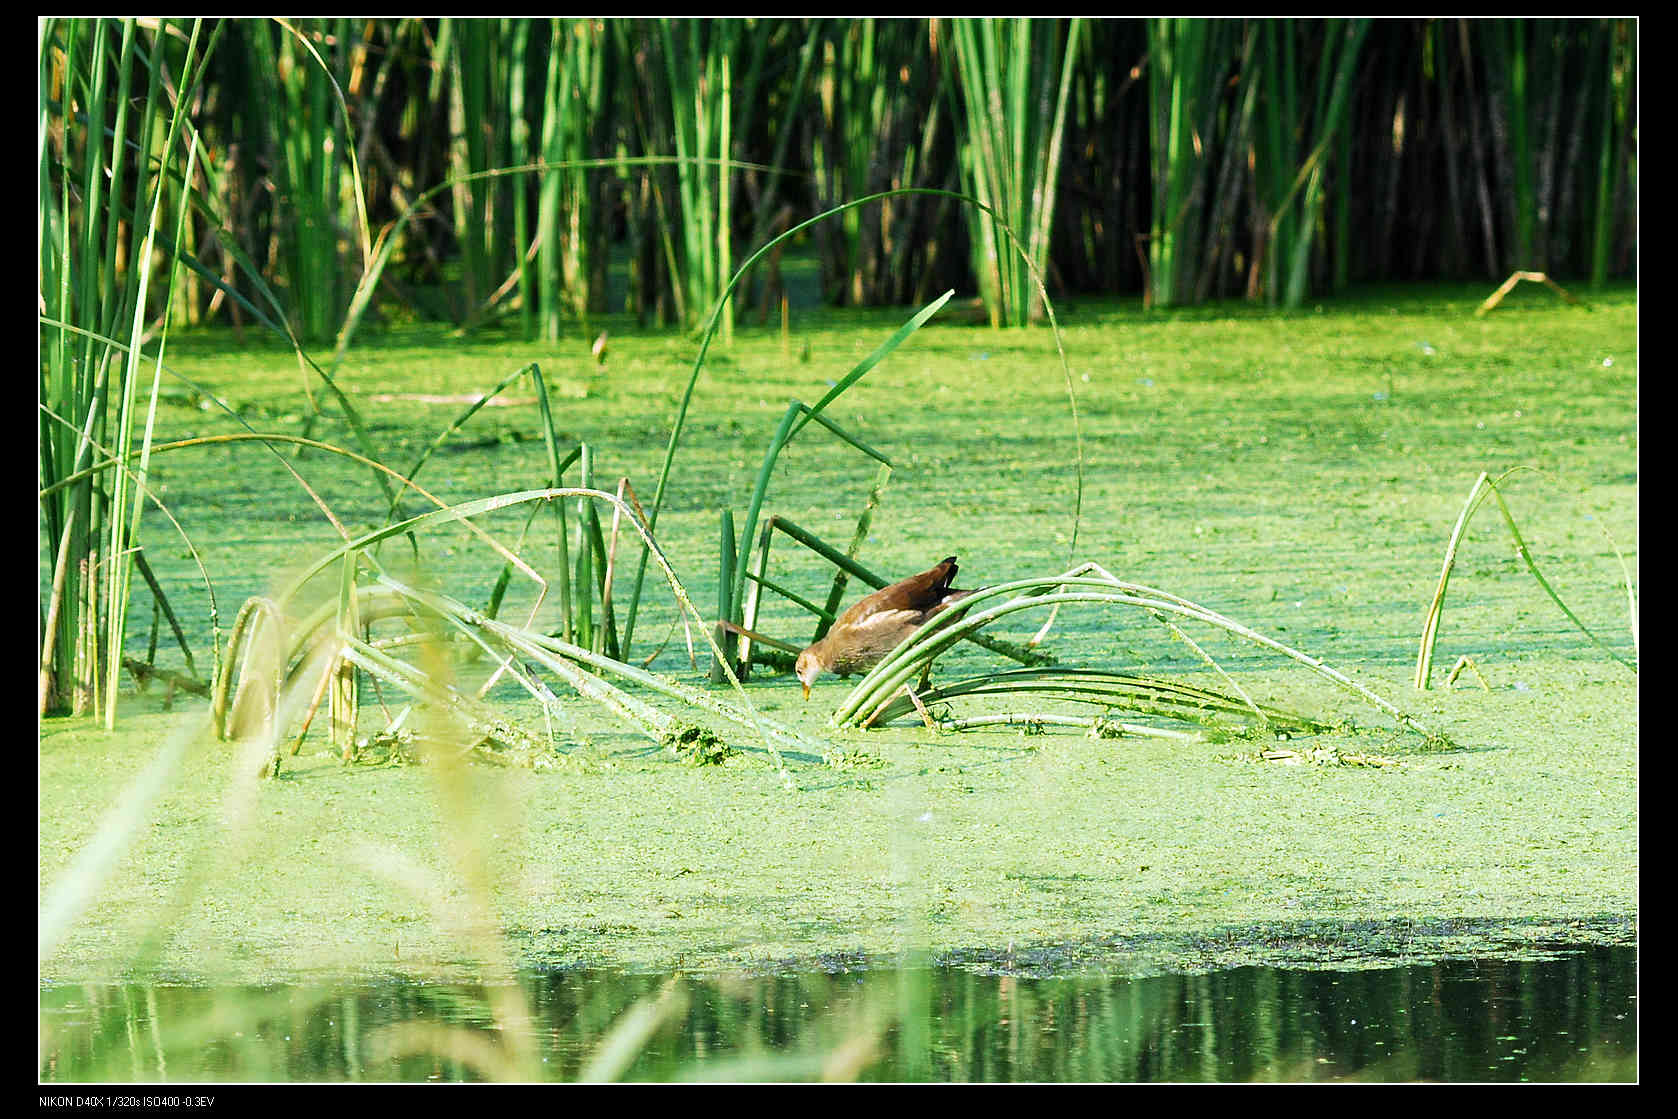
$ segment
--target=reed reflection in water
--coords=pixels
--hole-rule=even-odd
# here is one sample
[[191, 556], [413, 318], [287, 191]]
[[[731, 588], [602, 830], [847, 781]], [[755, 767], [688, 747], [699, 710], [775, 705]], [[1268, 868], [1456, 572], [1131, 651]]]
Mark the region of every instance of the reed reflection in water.
[[[537, 1069], [498, 1064], [501, 1042], [483, 990], [399, 981], [347, 988], [225, 988], [158, 985], [52, 987], [41, 990], [42, 1081], [393, 1081], [513, 1079], [571, 1080], [597, 1074], [638, 1081], [804, 1079], [976, 1081], [1628, 1080], [1637, 1078], [1636, 949], [1588, 947], [1547, 961], [1454, 961], [1390, 969], [1335, 971], [1253, 967], [1203, 974], [1124, 979], [1097, 975], [1036, 978], [943, 967], [822, 971], [722, 978], [670, 977], [579, 970], [529, 976], [523, 982]], [[898, 1007], [925, 1007], [924, 1019], [906, 1022]]]

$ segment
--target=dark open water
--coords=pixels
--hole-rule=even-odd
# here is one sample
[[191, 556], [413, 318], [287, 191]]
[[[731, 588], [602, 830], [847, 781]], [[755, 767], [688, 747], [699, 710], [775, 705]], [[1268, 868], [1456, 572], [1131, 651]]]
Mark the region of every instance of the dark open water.
[[[667, 991], [655, 1028], [634, 1047], [622, 1080], [852, 1079], [871, 1081], [1526, 1081], [1632, 1080], [1637, 1078], [1637, 972], [1635, 948], [1585, 947], [1542, 961], [1466, 960], [1379, 970], [1337, 971], [1251, 967], [1199, 975], [1033, 978], [940, 967], [809, 972], [719, 979], [573, 971], [527, 976], [519, 984], [533, 1023], [518, 1035], [533, 1055], [521, 1079], [574, 1080], [636, 1004], [648, 1009]], [[394, 981], [358, 987], [215, 988], [157, 985], [47, 987], [41, 990], [40, 1078], [47, 1082], [423, 1081], [488, 1079], [478, 1053], [503, 1054], [507, 1044], [480, 989]]]

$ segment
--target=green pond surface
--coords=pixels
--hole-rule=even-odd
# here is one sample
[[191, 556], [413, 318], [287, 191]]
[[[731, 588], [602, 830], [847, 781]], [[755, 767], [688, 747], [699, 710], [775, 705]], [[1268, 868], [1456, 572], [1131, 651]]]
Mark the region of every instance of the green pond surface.
[[[352, 984], [362, 1000], [386, 980], [481, 983], [528, 971], [604, 968], [646, 974], [813, 968], [824, 958], [893, 963], [912, 949], [945, 966], [1023, 957], [1036, 977], [1095, 972], [1118, 981], [1250, 968], [1364, 969], [1472, 958], [1527, 959], [1558, 943], [1627, 947], [1638, 937], [1638, 678], [1571, 623], [1535, 582], [1490, 502], [1470, 522], [1449, 587], [1430, 691], [1409, 682], [1448, 536], [1477, 474], [1528, 465], [1504, 491], [1536, 564], [1572, 611], [1619, 657], [1636, 660], [1618, 551], [1636, 572], [1638, 451], [1636, 293], [1627, 287], [1593, 295], [1587, 311], [1528, 284], [1477, 320], [1481, 288], [1377, 289], [1291, 315], [1233, 306], [1151, 315], [1126, 302], [1061, 307], [1085, 464], [1080, 488], [1066, 382], [1050, 332], [929, 324], [828, 411], [897, 465], [859, 558], [896, 578], [958, 554], [963, 587], [1052, 574], [1083, 560], [1203, 604], [1339, 669], [1450, 740], [1432, 744], [1301, 666], [1206, 630], [1191, 634], [1254, 697], [1356, 726], [1282, 743], [991, 731], [938, 735], [909, 720], [878, 731], [833, 731], [825, 721], [853, 682], [824, 677], [807, 705], [791, 677], [754, 674], [751, 703], [819, 745], [776, 770], [750, 732], [728, 731], [737, 753], [721, 766], [689, 767], [586, 701], [567, 698], [563, 727], [505, 682], [488, 699], [556, 745], [548, 768], [341, 765], [317, 729], [272, 781], [235, 744], [207, 742], [201, 700], [125, 694], [114, 732], [89, 719], [45, 719], [39, 734], [38, 879], [42, 910], [71, 898], [70, 919], [39, 961], [44, 995], [80, 983]], [[697, 342], [607, 316], [609, 360], [597, 366], [583, 336], [552, 344], [399, 326], [362, 338], [339, 373], [381, 458], [404, 471], [474, 394], [533, 360], [549, 379], [564, 436], [593, 446], [597, 480], [627, 476], [648, 505]], [[657, 534], [701, 610], [715, 603], [720, 509], [743, 514], [763, 451], [789, 398], [814, 401], [908, 317], [909, 311], [794, 314], [789, 335], [746, 323], [731, 348], [714, 347], [698, 386]], [[330, 548], [337, 537], [288, 464], [354, 529], [382, 523], [385, 500], [368, 471], [317, 451], [293, 458], [241, 443], [180, 450], [154, 460], [154, 482], [205, 560], [224, 631], [240, 604]], [[341, 412], [282, 347], [219, 332], [170, 336], [167, 364], [231, 404], [251, 427], [357, 446]], [[529, 383], [515, 383], [431, 458], [419, 480], [447, 502], [543, 485], [545, 453]], [[845, 547], [873, 476], [873, 464], [812, 424], [783, 455], [765, 506]], [[1219, 684], [1191, 649], [1147, 617], [1064, 611], [1045, 640], [1062, 662]], [[205, 584], [169, 525], [148, 511], [145, 547], [205, 669], [211, 637]], [[501, 560], [455, 526], [419, 540], [419, 574], [463, 602], [484, 603]], [[698, 684], [667, 587], [650, 579], [634, 657]], [[193, 391], [171, 381], [160, 439], [243, 430]], [[831, 569], [781, 541], [771, 575], [819, 601]], [[772, 598], [761, 627], [796, 644], [810, 640], [809, 616]], [[966, 645], [940, 660], [935, 680], [988, 670], [997, 658]], [[134, 812], [117, 808], [169, 750], [175, 762]], [[537, 604], [534, 589], [515, 579], [501, 616], [523, 620]], [[139, 588], [130, 652], [144, 656], [152, 607]], [[517, 509], [481, 522], [514, 543], [525, 521]], [[89, 853], [107, 821], [124, 843], [103, 863]], [[362, 733], [379, 730], [380, 698], [364, 688]], [[1026, 1061], [996, 1075], [1026, 1079], [1065, 1071]], [[541, 568], [554, 546], [534, 529], [524, 553]], [[1028, 614], [1002, 637], [1027, 640], [1043, 619]], [[985, 1075], [965, 1056], [935, 1075]], [[1474, 1078], [1415, 1059], [1414, 1074]], [[165, 631], [158, 662], [183, 667]], [[1330, 1070], [1362, 1067], [1335, 1047]], [[325, 413], [308, 421], [305, 383]]]
[[[1612, 1081], [1636, 1079], [1637, 1024], [1635, 951], [1628, 948], [1591, 948], [1531, 961], [1464, 961], [1352, 971], [1246, 967], [1204, 974], [1122, 978], [1086, 974], [1040, 978], [999, 969], [901, 968], [855, 970], [838, 960], [799, 973], [675, 979], [583, 970], [524, 976], [514, 989], [527, 1008], [526, 1025], [502, 1028], [482, 990], [399, 981], [341, 987], [215, 988], [151, 985], [51, 987], [42, 993], [42, 1080], [67, 1084], [92, 1080], [195, 1082], [473, 1081], [493, 1073], [518, 1081], [568, 1081], [601, 1072], [602, 1037], [640, 1005], [655, 1012], [644, 1040], [611, 1074], [628, 1081], [840, 1080], [953, 1082], [1462, 1081]], [[492, 1067], [463, 1038], [521, 1053], [523, 1064]], [[405, 1043], [416, 1027], [445, 1030], [453, 1041], [420, 1053]]]

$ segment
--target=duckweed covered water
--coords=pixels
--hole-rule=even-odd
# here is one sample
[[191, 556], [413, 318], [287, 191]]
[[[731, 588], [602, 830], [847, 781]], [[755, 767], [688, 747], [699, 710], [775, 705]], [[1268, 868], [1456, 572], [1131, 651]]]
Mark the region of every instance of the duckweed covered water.
[[[1406, 956], [1404, 930], [1427, 924], [1452, 956], [1508, 955], [1556, 939], [1632, 945], [1637, 919], [1637, 678], [1597, 650], [1542, 596], [1489, 508], [1471, 526], [1448, 597], [1430, 693], [1409, 688], [1421, 623], [1452, 523], [1477, 472], [1539, 466], [1508, 492], [1524, 538], [1568, 605], [1620, 652], [1632, 654], [1619, 566], [1600, 529], [1637, 565], [1636, 296], [1610, 290], [1584, 312], [1518, 292], [1491, 316], [1472, 318], [1483, 289], [1367, 291], [1303, 316], [1240, 308], [1151, 315], [1108, 303], [1063, 308], [1087, 463], [1074, 544], [1072, 429], [1050, 334], [931, 325], [833, 406], [833, 417], [898, 463], [861, 558], [878, 571], [907, 574], [953, 552], [977, 585], [1060, 571], [1078, 558], [1193, 599], [1341, 668], [1452, 738], [1440, 752], [1272, 656], [1226, 642], [1211, 651], [1258, 698], [1358, 721], [1361, 729], [1309, 743], [1394, 759], [1384, 768], [1262, 762], [1254, 744], [978, 733], [940, 738], [917, 726], [838, 734], [823, 726], [848, 684], [826, 680], [806, 706], [789, 678], [758, 678], [752, 701], [858, 765], [792, 755], [788, 781], [744, 741], [727, 766], [685, 768], [581, 702], [556, 734], [567, 763], [550, 772], [472, 768], [467, 797], [442, 799], [427, 768], [341, 767], [317, 739], [247, 799], [230, 777], [231, 747], [195, 747], [91, 905], [40, 971], [50, 984], [152, 979], [219, 984], [482, 980], [486, 943], [455, 920], [465, 894], [453, 840], [470, 835], [491, 883], [497, 949], [517, 968], [721, 969], [856, 955], [1058, 952], [1061, 965], [1141, 979], [1168, 971], [1436, 959], [1437, 939]], [[613, 320], [610, 363], [595, 366], [585, 338], [554, 346], [404, 327], [355, 352], [338, 378], [360, 403], [382, 457], [404, 469], [474, 393], [536, 359], [555, 388], [566, 436], [594, 444], [599, 477], [628, 474], [649, 497], [694, 344]], [[815, 399], [908, 314], [809, 312], [788, 338], [747, 328], [702, 376], [659, 535], [697, 601], [713, 594], [718, 509], [740, 509], [786, 398]], [[245, 444], [158, 456], [153, 478], [207, 560], [223, 620], [336, 538], [272, 453]], [[159, 747], [202, 721], [185, 697], [167, 712], [153, 692], [127, 698], [114, 734], [83, 720], [47, 720], [40, 741], [39, 884], [44, 899]], [[420, 480], [449, 501], [542, 484], [545, 457], [531, 395], [516, 385], [432, 460]], [[295, 358], [277, 347], [220, 335], [170, 337], [170, 365], [233, 403], [254, 429], [298, 433], [306, 426]], [[783, 455], [768, 509], [847, 541], [873, 468], [813, 428]], [[1187, 676], [1201, 670], [1190, 651], [1136, 620], [1067, 615], [1049, 639], [1064, 661]], [[426, 576], [465, 602], [482, 602], [500, 562], [457, 531], [421, 542]], [[368, 474], [313, 451], [291, 460], [348, 524], [379, 524], [384, 498]], [[148, 555], [195, 642], [209, 643], [207, 600], [193, 566], [157, 517], [147, 521]], [[241, 428], [185, 392], [160, 416], [160, 439]], [[820, 563], [778, 550], [775, 575], [812, 598], [826, 586]], [[643, 657], [673, 632], [670, 598], [652, 593], [636, 637]], [[1327, 958], [1308, 939], [1231, 933], [1318, 924], [1335, 928]], [[809, 626], [794, 608], [772, 607], [762, 628], [798, 642]], [[678, 629], [652, 667], [696, 680]], [[342, 416], [312, 420], [312, 436], [353, 447]], [[990, 663], [966, 648], [939, 663], [952, 678]], [[540, 715], [505, 688], [491, 697], [539, 728]], [[1442, 677], [1465, 654], [1488, 682]], [[530, 609], [531, 589], [514, 585], [505, 616]]]

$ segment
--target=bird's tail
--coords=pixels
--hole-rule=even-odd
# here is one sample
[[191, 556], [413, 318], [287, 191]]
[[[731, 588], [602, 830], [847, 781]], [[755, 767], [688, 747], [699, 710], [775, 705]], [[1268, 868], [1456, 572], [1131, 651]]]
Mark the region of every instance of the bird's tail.
[[744, 636], [761, 644], [795, 655], [802, 651], [800, 647], [762, 634], [732, 622], [726, 619], [721, 619], [718, 623], [722, 628], [730, 632]]

